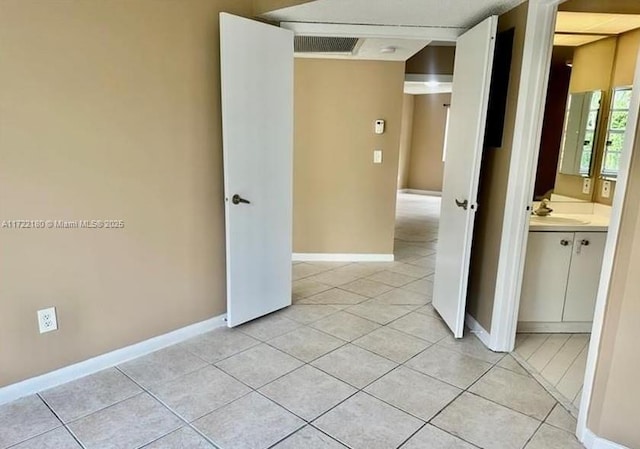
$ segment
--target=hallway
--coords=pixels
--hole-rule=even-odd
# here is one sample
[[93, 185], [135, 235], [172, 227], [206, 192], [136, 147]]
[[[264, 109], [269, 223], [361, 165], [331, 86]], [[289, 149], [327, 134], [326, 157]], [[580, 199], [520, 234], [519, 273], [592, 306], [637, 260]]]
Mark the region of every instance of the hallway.
[[355, 449], [524, 449], [581, 449], [573, 434], [576, 421], [509, 355], [491, 353], [473, 335], [456, 341], [430, 305], [439, 204], [439, 199], [403, 194], [399, 196], [395, 263], [294, 263], [293, 306], [234, 329], [220, 328], [195, 338], [98, 373], [0, 407], [0, 448], [88, 448], [170, 448], [335, 449], [347, 447]]

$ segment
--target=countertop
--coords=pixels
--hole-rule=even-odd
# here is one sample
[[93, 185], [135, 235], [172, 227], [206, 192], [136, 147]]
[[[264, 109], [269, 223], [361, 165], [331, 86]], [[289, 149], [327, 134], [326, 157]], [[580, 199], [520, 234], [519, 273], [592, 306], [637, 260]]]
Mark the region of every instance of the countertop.
[[544, 231], [567, 232], [607, 232], [609, 224], [609, 217], [601, 215], [591, 214], [574, 214], [556, 213], [552, 212], [549, 216], [543, 217], [532, 215], [530, 221], [530, 231]]

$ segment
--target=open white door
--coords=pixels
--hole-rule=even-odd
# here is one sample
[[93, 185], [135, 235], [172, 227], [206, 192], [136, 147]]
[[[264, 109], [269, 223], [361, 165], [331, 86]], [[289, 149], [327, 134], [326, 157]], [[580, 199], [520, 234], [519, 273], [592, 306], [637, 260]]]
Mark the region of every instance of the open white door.
[[292, 206], [293, 112], [293, 32], [229, 14], [221, 13], [220, 18], [223, 145], [226, 228], [227, 316], [228, 325], [232, 327], [285, 307], [291, 304]]
[[497, 16], [492, 16], [465, 33], [457, 40], [446, 153], [433, 299], [433, 305], [458, 339], [463, 336], [471, 247], [475, 217], [478, 186], [487, 112], [497, 25]]

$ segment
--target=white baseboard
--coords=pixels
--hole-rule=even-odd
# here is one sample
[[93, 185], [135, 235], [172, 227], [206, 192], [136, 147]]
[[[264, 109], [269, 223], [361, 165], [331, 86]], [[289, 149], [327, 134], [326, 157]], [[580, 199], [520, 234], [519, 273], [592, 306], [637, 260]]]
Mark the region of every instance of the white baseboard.
[[400, 189], [400, 192], [403, 193], [415, 194], [419, 195], [432, 196], [441, 197], [443, 192], [439, 191], [420, 190], [418, 189]]
[[591, 333], [593, 326], [593, 322], [518, 322], [517, 328], [517, 332], [522, 333]]
[[471, 315], [467, 313], [465, 319], [465, 323], [472, 333], [478, 337], [482, 343], [490, 349], [491, 337], [490, 333], [485, 330]]
[[0, 405], [62, 384], [119, 364], [188, 339], [225, 325], [226, 315], [221, 315], [207, 320], [184, 327], [173, 331], [123, 348], [112, 351], [78, 363], [35, 377], [10, 385], [0, 388]]
[[589, 429], [585, 429], [584, 438], [582, 442], [587, 449], [630, 449], [626, 447], [600, 437], [596, 435], [591, 431]]
[[355, 253], [351, 254], [345, 253], [346, 254], [332, 253], [293, 253], [292, 258], [293, 261], [314, 262], [394, 262], [394, 254], [365, 254]]

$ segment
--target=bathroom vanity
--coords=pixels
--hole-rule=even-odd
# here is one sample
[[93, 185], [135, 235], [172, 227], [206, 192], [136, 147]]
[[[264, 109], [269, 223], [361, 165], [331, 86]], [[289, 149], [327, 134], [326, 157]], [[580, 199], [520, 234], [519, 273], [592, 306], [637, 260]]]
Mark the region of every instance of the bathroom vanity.
[[546, 217], [531, 216], [529, 235], [519, 313], [518, 332], [591, 332], [592, 323], [603, 258], [609, 219], [606, 213], [583, 213], [594, 210], [582, 205], [582, 213], [553, 213]]

